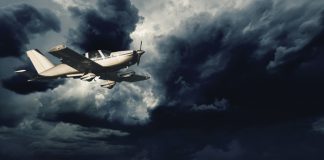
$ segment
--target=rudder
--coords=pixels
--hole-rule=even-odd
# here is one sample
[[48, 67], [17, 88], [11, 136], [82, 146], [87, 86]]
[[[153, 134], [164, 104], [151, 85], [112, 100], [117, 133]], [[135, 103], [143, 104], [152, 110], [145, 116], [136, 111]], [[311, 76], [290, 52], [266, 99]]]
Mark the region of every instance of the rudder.
[[38, 74], [55, 66], [40, 52], [40, 51], [36, 49], [32, 49], [34, 50], [30, 50], [26, 52], [33, 65], [38, 73]]

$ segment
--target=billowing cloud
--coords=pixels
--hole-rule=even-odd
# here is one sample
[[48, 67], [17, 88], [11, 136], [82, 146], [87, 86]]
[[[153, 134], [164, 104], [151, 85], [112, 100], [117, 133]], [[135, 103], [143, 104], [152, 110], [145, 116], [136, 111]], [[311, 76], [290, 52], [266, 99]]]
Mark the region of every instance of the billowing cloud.
[[22, 95], [18, 95], [8, 90], [1, 88], [0, 89], [0, 97], [3, 99], [0, 103], [1, 107], [0, 108], [0, 126], [7, 126], [14, 127], [16, 126], [27, 117], [34, 116], [38, 109], [39, 104], [38, 100], [33, 97], [27, 97]]
[[133, 6], [129, 0], [121, 0], [117, 1], [111, 0], [98, 0], [97, 3], [96, 8], [80, 9], [77, 7], [70, 7], [69, 9], [75, 19], [79, 19], [79, 26], [75, 29], [71, 29], [69, 35], [71, 43], [76, 46], [86, 51], [100, 49], [106, 49], [114, 51], [127, 49], [132, 41], [130, 37], [130, 33], [134, 31], [136, 24], [140, 18], [138, 15], [138, 10]]
[[130, 46], [135, 47], [143, 40], [143, 48], [146, 52], [140, 67], [151, 75], [151, 79], [143, 82], [118, 84], [111, 90], [102, 89], [94, 82], [85, 82], [78, 80], [67, 80], [64, 84], [49, 90], [22, 95], [14, 93], [2, 88], [3, 97], [11, 97], [6, 101], [1, 101], [0, 116], [0, 147], [0, 157], [6, 159], [21, 159], [19, 155], [32, 159], [156, 159], [280, 159], [323, 159], [323, 144], [322, 119], [312, 122], [324, 113], [322, 95], [324, 78], [322, 74], [324, 69], [323, 60], [323, 2], [319, 0], [310, 1], [242, 0], [197, 1], [189, 0], [148, 1], [144, 0], [128, 1], [99, 1], [90, 5], [81, 1], [56, 0], [76, 21], [77, 26], [71, 26], [69, 41], [80, 50], [104, 49], [123, 50]]
[[224, 111], [228, 109], [230, 105], [228, 101], [229, 100], [223, 99], [220, 100], [216, 99], [215, 100], [212, 104], [205, 105], [207, 104], [199, 105], [194, 105], [191, 109], [191, 110], [200, 111], [206, 111], [213, 110], [220, 111]]
[[3, 79], [2, 82], [2, 86], [7, 89], [15, 92], [19, 94], [27, 94], [35, 92], [43, 92], [57, 87], [58, 85], [63, 84], [64, 81], [63, 80], [41, 81], [28, 81], [31, 77], [24, 75], [15, 75], [11, 77], [6, 79]]
[[87, 125], [86, 121], [82, 121], [81, 118], [90, 120], [95, 119], [94, 123], [87, 121], [90, 123], [94, 126], [104, 126], [108, 123], [114, 122], [115, 123], [119, 123], [127, 125], [131, 125], [142, 124], [149, 121], [149, 116], [150, 110], [154, 108], [158, 102], [151, 90], [142, 90], [137, 86], [133, 84], [124, 83], [117, 86], [112, 90], [108, 90], [97, 85], [96, 82], [89, 83], [78, 80], [68, 80], [65, 85], [60, 86], [48, 92], [40, 94], [36, 94], [41, 104], [38, 115], [42, 119], [53, 121], [66, 121], [71, 123], [75, 123], [83, 125]]
[[[20, 58], [19, 55], [24, 55], [27, 49], [27, 46], [34, 37], [38, 35], [42, 35], [50, 31], [58, 32], [61, 30], [60, 25], [60, 21], [56, 15], [52, 12], [48, 10], [44, 9], [38, 9], [32, 6], [25, 4], [18, 4], [2, 8], [4, 9], [0, 11], [0, 48], [2, 51], [0, 55], [2, 57], [15, 57]], [[38, 91], [44, 91], [48, 89], [54, 88], [63, 82], [27, 82], [31, 77], [20, 75], [14, 75], [1, 81], [3, 87], [4, 87], [17, 93], [26, 94]], [[34, 69], [30, 63], [25, 64], [29, 70], [29, 71], [33, 71]], [[17, 67], [15, 66], [9, 66], [12, 67]]]
[[[81, 122], [73, 121], [65, 115], [72, 115], [85, 118], [98, 120], [93, 125], [103, 126], [97, 123], [106, 123], [116, 122], [129, 125], [142, 124], [148, 122], [150, 110], [154, 108], [159, 101], [155, 92], [153, 92], [153, 88], [149, 87], [142, 89], [144, 85], [142, 82], [130, 84], [131, 83], [123, 83], [116, 86], [113, 90], [109, 90], [99, 87], [98, 82], [90, 83], [77, 80], [66, 80], [64, 84], [60, 80], [33, 82], [27, 82], [27, 77], [16, 76], [2, 80], [2, 86], [19, 94], [25, 94], [30, 98], [39, 100], [38, 110], [34, 112], [40, 118], [45, 120], [57, 122], [62, 121], [84, 125], [88, 125]], [[113, 25], [121, 26], [117, 29], [123, 33], [123, 37], [117, 37], [123, 40], [110, 45], [120, 48], [126, 49], [131, 41], [129, 34], [133, 31], [138, 20], [137, 10], [129, 1], [121, 2], [99, 1], [94, 8], [69, 8], [73, 16], [84, 17], [80, 19], [78, 34], [84, 36], [92, 33], [92, 31], [84, 30], [84, 24], [90, 27], [92, 23], [88, 24], [88, 21], [97, 18], [102, 19], [108, 25]], [[96, 49], [97, 42], [102, 38], [115, 39], [114, 34], [105, 34], [109, 28], [100, 28], [102, 33], [92, 37], [97, 40], [89, 41], [85, 38], [83, 43]], [[117, 9], [111, 10], [115, 15], [101, 12], [104, 6]], [[94, 23], [93, 28], [101, 27], [101, 24]], [[102, 49], [111, 47], [101, 44]], [[148, 86], [152, 86], [153, 80], [150, 81]], [[78, 46], [83, 49], [91, 49], [86, 47]], [[80, 11], [80, 15], [76, 15], [76, 11]], [[133, 20], [128, 19], [133, 16]], [[126, 13], [131, 15], [125, 15]]]
[[[317, 1], [308, 2], [304, 1], [293, 2], [263, 1], [255, 1], [244, 7], [228, 11], [224, 10], [215, 14], [203, 11], [184, 20], [168, 34], [156, 38], [158, 51], [163, 58], [155, 71], [155, 75], [166, 86], [166, 104], [178, 106], [182, 105], [189, 106], [193, 104], [210, 104], [216, 99], [225, 98], [239, 110], [248, 112], [271, 114], [277, 115], [277, 108], [290, 115], [290, 110], [294, 110], [297, 115], [305, 113], [303, 108], [311, 102], [313, 104], [308, 114], [315, 114], [323, 109], [317, 106], [323, 105], [324, 101], [319, 97], [320, 89], [324, 86], [320, 83], [324, 78], [321, 74], [323, 66], [316, 62], [323, 58], [321, 54], [324, 30], [323, 21], [323, 2]], [[307, 87], [299, 84], [308, 84]], [[306, 70], [312, 70], [308, 74]], [[316, 81], [312, 77], [316, 75]], [[319, 69], [314, 69], [315, 65]]]
[[60, 22], [56, 15], [50, 11], [45, 9], [41, 10], [37, 9], [32, 6], [25, 4], [18, 4], [20, 5], [15, 5], [7, 7], [2, 8], [0, 12], [0, 48], [2, 51], [0, 55], [2, 57], [6, 57], [10, 56], [17, 57], [25, 53], [26, 49], [26, 45], [30, 42], [30, 39], [34, 36], [38, 34], [43, 34], [49, 31], [53, 31], [58, 32], [60, 31]]
[[312, 124], [314, 130], [320, 132], [320, 133], [324, 133], [324, 118], [321, 118], [319, 119]]
[[[6, 145], [9, 147], [1, 147], [0, 152], [0, 156], [3, 158], [18, 159], [22, 156], [26, 159], [36, 159], [40, 158], [45, 159], [53, 158], [62, 159], [68, 159], [72, 157], [77, 157], [90, 158], [90, 155], [97, 157], [102, 157], [120, 155], [126, 152], [131, 152], [133, 146], [126, 144], [106, 144], [114, 141], [118, 139], [129, 136], [129, 133], [116, 130], [107, 129], [92, 127], [84, 127], [77, 125], [66, 123], [49, 124], [42, 121], [26, 119], [19, 124], [16, 128], [0, 127], [0, 138], [1, 140], [0, 145]], [[19, 155], [12, 154], [14, 150], [20, 153]]]
[[[90, 125], [84, 121], [92, 120], [91, 125], [102, 126], [106, 126], [112, 122], [128, 125], [146, 124], [149, 120], [149, 112], [158, 104], [159, 100], [158, 96], [153, 87], [156, 82], [152, 79], [144, 82], [132, 83], [125, 83], [117, 84], [111, 91], [98, 86], [99, 82], [90, 83], [73, 80], [67, 80], [65, 84], [52, 90], [40, 96], [41, 103], [45, 106], [51, 106], [40, 109], [39, 118], [51, 121], [63, 121], [85, 125]], [[135, 29], [141, 18], [138, 14], [137, 8], [128, 0], [117, 1], [105, 0], [99, 0], [92, 5], [86, 7], [77, 4], [80, 2], [62, 3], [65, 1], [55, 1], [63, 6], [78, 23], [76, 27], [71, 27], [69, 34], [69, 42], [80, 50], [88, 51], [98, 49], [106, 49], [114, 51], [123, 50], [127, 50], [132, 40], [130, 35]], [[75, 121], [76, 117], [85, 120]], [[144, 71], [136, 71], [140, 74]]]
[[221, 150], [208, 145], [204, 147], [204, 148], [193, 155], [194, 158], [192, 159], [196, 160], [213, 159], [220, 159], [224, 160], [235, 159], [242, 155], [242, 150], [237, 142], [234, 141], [229, 144], [228, 150]]
[[[128, 1], [120, 1], [116, 2], [112, 1], [98, 1], [96, 5], [91, 8], [90, 6], [86, 9], [75, 6], [73, 2], [68, 7], [71, 12], [74, 19], [79, 19], [79, 26], [75, 29], [70, 29], [70, 42], [83, 50], [87, 51], [97, 49], [124, 50], [128, 48], [131, 41], [129, 34], [135, 29], [135, 26], [139, 19], [136, 8]], [[16, 15], [21, 17], [19, 9], [29, 9], [25, 12], [31, 13], [30, 17], [25, 16], [27, 27], [15, 25], [16, 30], [22, 31], [22, 37], [29, 38], [29, 34], [42, 33], [50, 29], [56, 31], [60, 31], [60, 23], [57, 17], [52, 13], [47, 11], [43, 13], [34, 8], [24, 5], [22, 7], [18, 7], [17, 11], [12, 12], [11, 14]], [[63, 81], [45, 81], [41, 82], [37, 81], [33, 82], [27, 82], [30, 77], [20, 75], [16, 75], [1, 81], [4, 87], [17, 93], [23, 94], [27, 94], [35, 92], [44, 91], [57, 87]], [[25, 44], [26, 46], [29, 42], [28, 38], [26, 41], [21, 42], [19, 47], [18, 42], [14, 41], [11, 43], [15, 44], [13, 48], [19, 49], [19, 55], [26, 52]], [[60, 1], [56, 1], [61, 4], [67, 4]], [[27, 67], [31, 70], [34, 70], [33, 67]], [[26, 28], [25, 31], [18, 27]], [[17, 37], [17, 41], [23, 38]], [[12, 35], [7, 35], [11, 37], [16, 37]]]
[[[1, 121], [1, 126], [10, 126], [12, 127], [17, 125], [25, 118], [34, 115], [37, 111], [39, 104], [32, 95], [31, 97], [16, 94], [16, 93], [23, 94], [27, 94], [39, 91], [45, 91], [49, 89], [54, 88], [60, 84], [62, 84], [62, 81], [57, 81], [29, 82], [27, 80], [32, 78], [24, 75], [12, 75], [15, 67], [20, 66], [19, 69], [26, 69], [33, 73], [34, 69], [30, 62], [25, 64], [21, 64], [25, 61], [25, 57], [20, 57], [20, 55], [24, 55], [28, 47], [27, 47], [33, 39], [43, 35], [49, 31], [60, 32], [61, 28], [59, 19], [51, 10], [37, 8], [28, 4], [14, 4], [3, 7], [0, 13], [1, 34], [0, 41], [1, 57], [13, 57], [15, 61], [7, 58], [8, 64], [11, 64], [5, 67], [2, 72], [10, 72], [12, 73], [1, 76], [1, 92], [0, 96], [3, 101], [1, 101], [1, 113], [0, 117]], [[18, 63], [16, 62], [18, 58], [23, 62]], [[5, 61], [6, 59], [1, 59]]]

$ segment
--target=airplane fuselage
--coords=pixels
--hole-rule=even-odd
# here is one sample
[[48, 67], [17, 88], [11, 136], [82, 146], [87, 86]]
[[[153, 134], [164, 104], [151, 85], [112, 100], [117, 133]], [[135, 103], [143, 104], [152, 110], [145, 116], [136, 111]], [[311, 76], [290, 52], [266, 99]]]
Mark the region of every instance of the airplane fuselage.
[[[128, 51], [124, 51], [112, 52], [110, 56], [101, 58], [91, 59], [100, 65], [108, 69], [118, 70], [132, 65], [136, 63], [136, 51], [130, 50], [126, 50]], [[71, 77], [78, 76], [84, 74], [75, 69], [68, 65], [63, 63], [61, 63], [52, 68], [45, 71], [39, 74], [40, 76], [47, 77], [57, 77], [64, 76]]]

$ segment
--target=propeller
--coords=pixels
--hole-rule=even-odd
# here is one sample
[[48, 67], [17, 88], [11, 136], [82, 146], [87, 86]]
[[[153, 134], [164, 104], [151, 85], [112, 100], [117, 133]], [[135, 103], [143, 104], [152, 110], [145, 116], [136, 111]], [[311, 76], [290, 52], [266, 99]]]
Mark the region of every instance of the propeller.
[[142, 40], [140, 43], [140, 49], [139, 50], [141, 51], [142, 44]]
[[137, 67], [139, 65], [141, 56], [146, 52], [141, 49], [142, 47], [142, 41], [141, 41], [139, 50], [135, 51], [137, 52]]

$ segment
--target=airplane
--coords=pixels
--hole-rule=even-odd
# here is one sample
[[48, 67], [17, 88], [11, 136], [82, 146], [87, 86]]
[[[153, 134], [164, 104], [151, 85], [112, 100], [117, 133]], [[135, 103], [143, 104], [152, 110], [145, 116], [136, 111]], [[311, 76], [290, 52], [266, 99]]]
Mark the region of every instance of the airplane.
[[[78, 78], [84, 81], [95, 81], [98, 79], [102, 79], [104, 82], [99, 85], [105, 88], [112, 89], [117, 82], [134, 82], [146, 80], [150, 78], [149, 76], [145, 75], [138, 75], [133, 71], [127, 68], [135, 64], [139, 65], [141, 57], [145, 52], [142, 48], [142, 41], [139, 50], [129, 50], [112, 52], [105, 50], [99, 50], [87, 52], [82, 55], [76, 52], [64, 45], [59, 45], [52, 48], [49, 52], [52, 55], [60, 59], [61, 63], [56, 65], [55, 65], [48, 59], [37, 49], [33, 49], [26, 52], [28, 57], [31, 61], [37, 73], [37, 75], [27, 81], [31, 81], [45, 79], [68, 78]], [[22, 74], [27, 73], [27, 70], [23, 69], [21, 70], [17, 70], [16, 73]]]

